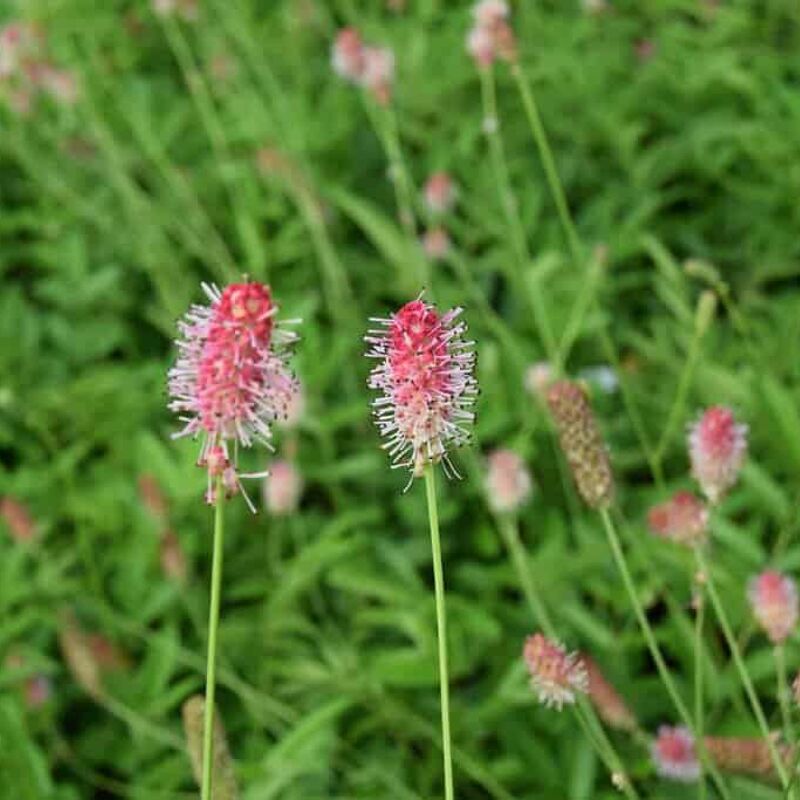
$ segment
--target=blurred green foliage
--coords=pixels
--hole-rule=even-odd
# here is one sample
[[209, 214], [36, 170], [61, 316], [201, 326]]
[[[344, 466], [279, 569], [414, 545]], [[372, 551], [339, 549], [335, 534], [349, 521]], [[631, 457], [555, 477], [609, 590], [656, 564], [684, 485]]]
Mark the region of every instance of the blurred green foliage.
[[[484, 499], [482, 454], [496, 446], [514, 447], [531, 464], [539, 489], [519, 521], [533, 572], [565, 642], [591, 652], [650, 730], [675, 718], [635, 624], [595, 516], [581, 509], [562, 469], [543, 409], [523, 388], [523, 367], [546, 356], [529, 308], [538, 299], [560, 341], [585, 290], [590, 248], [608, 249], [566, 367], [571, 374], [610, 361], [603, 331], [620, 356], [618, 390], [592, 392], [617, 470], [620, 520], [642, 597], [687, 701], [691, 696], [690, 560], [646, 534], [644, 511], [664, 495], [651, 474], [661, 466], [667, 488], [689, 487], [683, 430], [704, 404], [728, 403], [751, 428], [751, 461], [717, 522], [712, 560], [771, 720], [778, 720], [772, 659], [746, 610], [744, 582], [765, 563], [796, 571], [800, 461], [800, 60], [800, 7], [788, 2], [669, 0], [615, 3], [593, 15], [574, 2], [519, 2], [513, 16], [523, 72], [537, 99], [588, 261], [577, 265], [570, 256], [514, 81], [501, 63], [483, 85], [464, 48], [470, 4], [445, 0], [410, 0], [397, 12], [377, 0], [201, 0], [196, 21], [157, 16], [146, 1], [3, 0], [1, 20], [32, 19], [46, 32], [48, 57], [77, 76], [80, 97], [72, 106], [39, 97], [28, 115], [0, 111], [0, 487], [28, 507], [39, 531], [35, 543], [0, 542], [0, 797], [16, 798], [180, 797], [195, 792], [180, 726], [180, 703], [202, 688], [211, 520], [192, 442], [172, 442], [164, 388], [176, 318], [201, 297], [200, 280], [227, 282], [245, 273], [272, 285], [285, 317], [303, 317], [296, 363], [308, 404], [299, 431], [278, 435], [278, 450], [295, 450], [306, 483], [300, 513], [287, 518], [252, 517], [240, 501], [230, 503], [221, 630], [219, 703], [245, 798], [422, 798], [441, 792], [433, 600], [423, 491], [389, 468], [369, 418], [362, 338], [370, 315], [382, 315], [421, 291], [444, 306], [462, 303], [478, 348], [481, 395], [475, 447], [455, 457], [466, 479], [440, 485], [449, 614], [455, 762], [459, 798], [611, 798], [617, 795], [571, 716], [536, 707], [523, 673], [521, 641], [535, 626]], [[449, 170], [460, 187], [458, 206], [444, 221], [454, 245], [448, 259], [427, 265], [397, 217], [386, 152], [395, 125], [421, 231], [425, 214], [417, 192], [432, 171]], [[345, 23], [397, 52], [397, 75], [392, 110], [380, 108], [330, 71], [329, 43]], [[67, 669], [58, 642], [66, 610], [127, 653], [125, 665], [104, 675], [104, 695], [92, 700]], [[721, 638], [707, 639], [708, 731], [721, 734], [757, 734]], [[694, 789], [656, 779], [645, 749], [613, 737], [644, 797], [693, 797]], [[484, 133], [488, 85], [496, 90], [499, 126], [513, 198], [508, 197]], [[160, 568], [159, 534], [173, 528], [190, 565], [183, 585]], [[136, 482], [143, 473], [154, 475], [169, 503], [169, 522], [155, 520], [143, 506]], [[704, 288], [718, 294], [718, 313], [692, 358], [695, 305]], [[52, 681], [52, 698], [27, 711], [20, 681], [36, 673]], [[653, 458], [683, 374], [689, 382], [658, 464]], [[744, 780], [735, 782], [735, 798], [778, 798], [776, 791]], [[272, 456], [248, 452], [246, 464], [260, 470]], [[521, 225], [526, 252], [520, 253], [508, 209]], [[795, 642], [787, 648], [790, 670], [800, 666]]]

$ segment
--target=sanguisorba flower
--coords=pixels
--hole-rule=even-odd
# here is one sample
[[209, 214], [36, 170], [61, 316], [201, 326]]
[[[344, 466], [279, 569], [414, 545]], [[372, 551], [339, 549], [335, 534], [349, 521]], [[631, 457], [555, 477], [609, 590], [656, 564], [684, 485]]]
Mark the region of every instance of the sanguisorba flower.
[[286, 363], [288, 348], [297, 338], [296, 334], [279, 328], [274, 320], [278, 310], [269, 287], [257, 282], [230, 284], [222, 292], [214, 285], [203, 285], [210, 305], [193, 305], [179, 325], [178, 358], [168, 377], [170, 409], [178, 413], [185, 426], [173, 436], [203, 436], [198, 464], [208, 469], [209, 481], [208, 501], [214, 503], [214, 478], [221, 477], [226, 490], [230, 494], [241, 488], [231, 442], [248, 448], [258, 441], [270, 448], [271, 425], [275, 420], [285, 416], [296, 391], [296, 382]]
[[706, 505], [692, 493], [685, 491], [679, 491], [668, 500], [652, 507], [648, 513], [648, 525], [653, 535], [690, 547], [701, 544], [706, 541], [709, 515]]
[[673, 727], [663, 725], [658, 728], [658, 734], [651, 747], [651, 754], [657, 773], [663, 777], [682, 782], [693, 782], [697, 780], [700, 774], [700, 766], [696, 755], [694, 738], [689, 730], [683, 726]]
[[798, 595], [796, 583], [792, 578], [774, 570], [766, 570], [750, 581], [748, 588], [748, 596], [754, 615], [772, 643], [777, 644], [783, 643], [796, 628], [798, 620]]
[[472, 408], [479, 390], [473, 374], [476, 360], [472, 342], [465, 340], [466, 324], [458, 319], [463, 309], [455, 308], [443, 314], [420, 298], [408, 303], [387, 319], [372, 318], [381, 328], [369, 331], [364, 340], [371, 346], [366, 355], [381, 361], [370, 373], [369, 386], [382, 393], [373, 403], [375, 420], [395, 467], [409, 467], [413, 477], [421, 476], [426, 465], [442, 462], [448, 474], [455, 473], [448, 456], [448, 448], [461, 446], [470, 440], [468, 426], [475, 420]]
[[423, 199], [430, 213], [436, 215], [446, 213], [451, 210], [456, 200], [458, 192], [455, 183], [449, 174], [443, 171], [439, 171], [430, 175], [423, 189]]
[[523, 657], [530, 675], [531, 686], [541, 704], [561, 710], [564, 704], [573, 704], [578, 694], [588, 692], [588, 678], [585, 666], [577, 653], [568, 653], [563, 646], [538, 632], [526, 638], [523, 651]]
[[568, 381], [558, 381], [550, 386], [547, 392], [547, 402], [558, 432], [560, 445], [568, 463], [578, 490], [584, 501], [592, 508], [604, 508], [610, 505], [613, 497], [614, 483], [608, 453], [585, 390], [578, 384]]
[[605, 676], [597, 663], [588, 654], [582, 653], [580, 657], [586, 670], [588, 681], [588, 695], [600, 718], [610, 727], [622, 730], [631, 731], [635, 729], [637, 725], [636, 717], [614, 686]]
[[303, 489], [303, 478], [296, 466], [290, 460], [276, 460], [270, 465], [269, 474], [264, 480], [263, 489], [263, 495], [264, 503], [269, 513], [274, 516], [287, 516], [293, 514], [297, 509]]
[[717, 504], [736, 481], [746, 455], [748, 430], [746, 425], [737, 423], [731, 410], [721, 406], [715, 406], [706, 410], [701, 417], [691, 428], [689, 434], [689, 452], [693, 477], [697, 480], [703, 492], [712, 504]]
[[493, 512], [500, 514], [516, 512], [530, 497], [533, 489], [533, 482], [529, 471], [522, 458], [516, 453], [507, 449], [497, 449], [488, 456], [487, 463], [486, 486], [488, 503]]

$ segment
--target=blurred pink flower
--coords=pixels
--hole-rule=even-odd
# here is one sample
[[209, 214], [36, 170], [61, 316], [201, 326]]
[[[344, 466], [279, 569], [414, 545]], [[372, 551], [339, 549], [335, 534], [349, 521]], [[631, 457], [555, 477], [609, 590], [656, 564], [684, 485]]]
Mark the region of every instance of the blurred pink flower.
[[439, 226], [428, 229], [423, 235], [422, 244], [424, 253], [430, 260], [435, 261], [444, 259], [450, 251], [451, 247], [451, 243], [449, 235], [444, 228]]
[[717, 504], [728, 490], [735, 484], [744, 461], [747, 449], [747, 425], [737, 424], [731, 410], [721, 406], [714, 406], [705, 411], [698, 422], [691, 427], [689, 434], [689, 451], [692, 473], [711, 504]]
[[451, 210], [457, 198], [457, 189], [455, 183], [448, 173], [440, 171], [430, 175], [424, 187], [423, 195], [426, 206], [432, 214], [442, 214]]
[[657, 536], [683, 545], [692, 546], [703, 543], [706, 539], [709, 514], [705, 504], [690, 492], [679, 491], [669, 500], [660, 504], [653, 506], [648, 513], [648, 524], [652, 533]]
[[568, 653], [563, 646], [549, 639], [540, 633], [536, 633], [526, 639], [523, 652], [523, 656], [531, 678], [531, 687], [542, 704], [560, 710], [566, 704], [574, 704], [577, 694], [585, 694], [588, 690], [588, 678], [584, 664], [576, 653]]
[[754, 615], [772, 643], [781, 644], [793, 633], [798, 621], [798, 595], [795, 581], [790, 577], [773, 570], [767, 570], [751, 580], [748, 586], [748, 596]]
[[265, 505], [270, 514], [274, 516], [288, 516], [297, 510], [303, 487], [302, 477], [293, 462], [282, 460], [278, 460], [271, 463], [268, 474], [263, 483]]
[[697, 780], [700, 774], [700, 767], [696, 756], [694, 738], [686, 727], [671, 727], [661, 725], [658, 730], [657, 738], [652, 745], [651, 754], [657, 773], [663, 777], [682, 782], [693, 782]]
[[492, 452], [488, 458], [488, 466], [486, 478], [486, 488], [489, 507], [496, 513], [509, 513], [516, 512], [531, 496], [533, 489], [533, 482], [529, 471], [522, 458], [513, 451], [506, 449], [499, 449]]

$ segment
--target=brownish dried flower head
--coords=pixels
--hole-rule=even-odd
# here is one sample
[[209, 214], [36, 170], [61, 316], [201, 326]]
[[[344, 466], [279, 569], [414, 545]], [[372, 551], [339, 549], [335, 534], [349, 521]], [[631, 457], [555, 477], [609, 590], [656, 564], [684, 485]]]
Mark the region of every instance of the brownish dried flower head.
[[587, 394], [581, 386], [569, 381], [560, 381], [553, 384], [547, 391], [547, 401], [558, 432], [560, 444], [580, 495], [589, 506], [596, 509], [608, 507], [612, 503], [614, 485], [612, 472], [607, 450], [596, 422]]
[[[704, 741], [706, 750], [715, 764], [723, 771], [764, 778], [775, 777], [774, 766], [767, 743], [763, 739], [731, 737], [706, 737]], [[786, 744], [777, 744], [777, 750], [787, 769], [792, 769], [796, 749]]]
[[[238, 797], [238, 790], [225, 730], [218, 712], [215, 709], [213, 732], [213, 792], [215, 800], [233, 800]], [[205, 700], [202, 695], [194, 695], [185, 701], [182, 708], [183, 721], [188, 753], [192, 767], [192, 771], [198, 786], [202, 786], [203, 734]]]
[[596, 662], [589, 655], [581, 654], [581, 660], [586, 670], [588, 681], [588, 693], [591, 701], [601, 719], [612, 728], [629, 731], [637, 728], [637, 722], [634, 714], [614, 687], [605, 677]]

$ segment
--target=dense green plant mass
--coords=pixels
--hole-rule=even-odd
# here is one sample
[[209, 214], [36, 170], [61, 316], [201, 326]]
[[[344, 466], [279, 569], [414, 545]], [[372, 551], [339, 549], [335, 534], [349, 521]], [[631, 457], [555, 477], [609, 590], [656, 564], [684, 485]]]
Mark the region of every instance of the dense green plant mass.
[[[800, 7], [751, 0], [618, 2], [593, 15], [574, 2], [518, 2], [513, 12], [523, 83], [501, 62], [481, 76], [464, 48], [470, 4], [430, 0], [394, 4], [350, 0], [200, 1], [196, 20], [156, 15], [147, 2], [3, 2], [0, 23], [24, 17], [45, 31], [48, 58], [75, 75], [79, 94], [71, 105], [38, 96], [27, 114], [16, 113], [0, 80], [0, 494], [25, 503], [37, 527], [35, 541], [19, 544], [4, 527], [0, 549], [0, 797], [19, 798], [189, 797], [196, 791], [181, 729], [181, 703], [203, 687], [211, 518], [193, 443], [169, 440], [177, 423], [166, 410], [165, 382], [177, 317], [201, 297], [200, 281], [230, 282], [246, 274], [271, 285], [285, 317], [303, 318], [295, 362], [307, 405], [299, 430], [277, 434], [278, 453], [294, 452], [306, 485], [297, 514], [251, 516], [239, 497], [229, 504], [217, 698], [244, 798], [431, 798], [441, 793], [435, 618], [423, 487], [390, 468], [369, 416], [363, 337], [369, 316], [382, 316], [421, 292], [444, 307], [462, 304], [477, 348], [481, 390], [474, 446], [453, 456], [465, 479], [439, 483], [448, 612], [456, 796], [460, 798], [610, 798], [619, 796], [572, 716], [539, 707], [527, 685], [520, 651], [536, 625], [484, 493], [484, 455], [498, 445], [525, 456], [538, 485], [519, 522], [530, 568], [561, 640], [594, 656], [648, 731], [678, 722], [614, 568], [598, 516], [582, 507], [568, 479], [544, 406], [524, 389], [524, 367], [550, 357], [541, 317], [556, 343], [571, 343], [564, 371], [587, 378], [616, 473], [618, 522], [642, 601], [687, 705], [692, 697], [691, 556], [650, 536], [645, 511], [676, 488], [690, 488], [684, 429], [705, 405], [726, 404], [750, 427], [750, 457], [737, 486], [716, 515], [709, 559], [771, 726], [780, 727], [772, 650], [747, 609], [746, 580], [768, 565], [793, 573], [800, 565], [798, 498], [800, 475], [800, 94]], [[331, 72], [329, 52], [336, 30], [349, 23], [397, 54], [392, 104], [384, 108]], [[704, 649], [707, 733], [758, 737], [759, 731], [712, 615]], [[437, 169], [451, 173], [459, 188], [458, 205], [442, 219], [453, 245], [446, 259], [429, 263], [398, 216], [397, 197], [413, 210], [418, 235], [429, 225], [419, 189]], [[578, 254], [564, 236], [519, 89], [524, 84], [535, 96], [582, 245]], [[695, 788], [658, 779], [642, 743], [616, 733], [611, 736], [643, 798], [695, 797]], [[94, 659], [106, 656], [98, 690], [64, 658], [76, 625], [95, 638]], [[162, 570], [165, 527], [176, 535], [189, 566], [183, 583]], [[146, 510], [138, 484], [142, 474], [153, 475], [169, 504], [166, 520]], [[729, 782], [736, 800], [780, 797], [769, 785], [740, 777]], [[704, 289], [717, 295], [717, 311], [704, 333], [696, 328], [696, 307]], [[26, 702], [25, 679], [46, 675], [52, 692], [43, 706]], [[610, 366], [619, 383], [606, 392], [589, 367]], [[278, 454], [244, 452], [244, 466], [260, 471]], [[785, 651], [791, 675], [800, 667], [800, 651], [791, 639]]]

